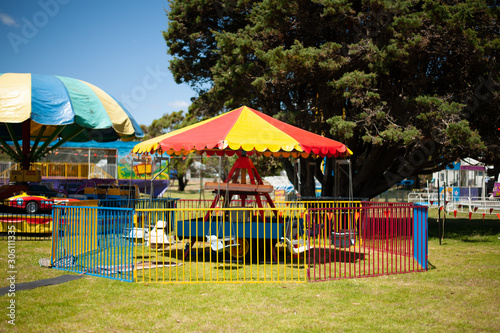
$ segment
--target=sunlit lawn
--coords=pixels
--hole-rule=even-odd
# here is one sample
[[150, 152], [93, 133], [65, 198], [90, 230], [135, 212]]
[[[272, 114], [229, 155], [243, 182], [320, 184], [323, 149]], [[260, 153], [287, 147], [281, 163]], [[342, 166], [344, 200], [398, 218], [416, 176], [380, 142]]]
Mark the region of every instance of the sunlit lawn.
[[[315, 283], [289, 284], [285, 283], [273, 284], [175, 284], [129, 283], [88, 276], [81, 279], [63, 284], [16, 292], [15, 297], [1, 296], [3, 316], [0, 331], [14, 330], [7, 322], [7, 303], [14, 298], [16, 302], [16, 329], [20, 332], [55, 332], [62, 331], [83, 332], [164, 331], [223, 332], [306, 332], [315, 331], [378, 332], [382, 331], [401, 332], [500, 332], [500, 220], [492, 213], [485, 218], [469, 221], [467, 215], [447, 216], [444, 242], [439, 246], [436, 218], [429, 219], [429, 258], [430, 268], [428, 272]], [[16, 283], [27, 282], [71, 273], [39, 267], [38, 259], [50, 256], [50, 241], [17, 241], [16, 246]], [[7, 241], [0, 241], [1, 286], [7, 286]]]
[[[194, 200], [205, 199], [213, 199], [214, 195], [209, 191], [204, 190], [203, 186], [200, 186], [200, 179], [194, 179], [189, 181], [184, 191], [178, 191], [178, 185], [177, 180], [174, 181], [174, 185], [172, 186], [165, 192], [164, 197], [168, 196], [174, 198]], [[214, 179], [207, 179], [203, 181], [211, 181]]]

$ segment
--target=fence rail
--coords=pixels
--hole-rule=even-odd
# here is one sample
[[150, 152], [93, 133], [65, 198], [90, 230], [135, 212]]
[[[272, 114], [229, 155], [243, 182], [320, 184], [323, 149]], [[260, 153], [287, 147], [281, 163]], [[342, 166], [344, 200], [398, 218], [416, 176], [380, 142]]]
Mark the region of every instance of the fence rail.
[[357, 202], [353, 206], [337, 202], [316, 204], [279, 203], [276, 208], [235, 207], [221, 208], [196, 207], [195, 202], [180, 200], [162, 204], [156, 208], [54, 207], [54, 222], [52, 262], [57, 268], [128, 281], [147, 283], [200, 283], [211, 282], [254, 283], [301, 282], [405, 273], [427, 270], [427, 207], [411, 205], [388, 205]]
[[500, 210], [500, 198], [493, 197], [489, 198], [486, 198], [474, 196], [453, 196], [447, 191], [446, 195], [435, 192], [425, 193], [427, 192], [413, 192], [408, 195], [408, 203], [417, 203], [429, 206], [437, 206], [439, 202], [444, 207], [448, 213], [456, 211], [460, 212], [479, 213], [490, 213], [495, 210]]
[[500, 199], [495, 199], [491, 200], [489, 199], [483, 200], [477, 197], [476, 198], [461, 198], [448, 202], [445, 206], [446, 210], [448, 213], [456, 211], [460, 212], [481, 213], [491, 213], [494, 211], [500, 211]]
[[[94, 163], [70, 163], [48, 162], [31, 163], [31, 169], [40, 170], [43, 178], [60, 178], [83, 179], [95, 178], [108, 179], [117, 179], [117, 164], [108, 164], [104, 166], [100, 166]], [[10, 163], [6, 163], [0, 164], [0, 179], [7, 180], [9, 179], [11, 170], [20, 170], [21, 168], [19, 163]]]

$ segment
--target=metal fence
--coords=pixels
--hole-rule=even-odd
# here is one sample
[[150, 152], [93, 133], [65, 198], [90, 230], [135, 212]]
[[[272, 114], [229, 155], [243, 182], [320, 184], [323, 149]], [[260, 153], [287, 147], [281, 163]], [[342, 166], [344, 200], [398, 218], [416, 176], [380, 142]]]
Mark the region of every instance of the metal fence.
[[[151, 230], [141, 227], [151, 222], [146, 220], [138, 220], [138, 234], [144, 234], [143, 242], [137, 247], [135, 257], [138, 266], [146, 268], [137, 272], [137, 281], [142, 282], [300, 282], [306, 281], [306, 266], [304, 262], [305, 256], [290, 256], [284, 243], [284, 239], [288, 233], [303, 234], [304, 226], [304, 210], [300, 208], [290, 208], [283, 210], [268, 208], [255, 209], [238, 207], [222, 209], [172, 209], [169, 219], [156, 221], [155, 227]], [[155, 212], [161, 213], [161, 210], [137, 210], [151, 213], [142, 215], [154, 217]]]
[[52, 262], [58, 268], [135, 282], [184, 283], [227, 282], [240, 283], [301, 282], [405, 273], [427, 270], [427, 208], [413, 205], [389, 205], [357, 202], [351, 205], [337, 202], [316, 204], [281, 203], [275, 208], [236, 207], [226, 208], [209, 208], [193, 201], [176, 200], [157, 204], [169, 207], [148, 208], [58, 207], [54, 208], [54, 223]]
[[178, 199], [174, 198], [156, 198], [154, 199], [149, 198], [145, 199], [99, 199], [99, 206], [102, 207], [113, 208], [111, 207], [142, 209], [146, 208], [163, 209], [172, 208], [176, 208]]
[[[97, 178], [104, 179], [116, 179], [118, 175], [117, 172], [117, 164], [112, 164], [100, 165], [93, 163], [73, 163], [51, 162], [39, 162], [35, 163], [32, 163], [30, 168], [40, 170], [43, 178], [60, 178], [83, 179]], [[0, 162], [0, 181], [3, 183], [8, 183], [11, 170], [20, 170], [22, 166], [18, 163], [4, 162]]]
[[447, 213], [461, 212], [462, 213], [472, 213], [485, 214], [484, 215], [493, 213], [495, 211], [500, 211], [500, 199], [495, 197], [463, 196], [451, 195], [449, 191], [439, 194], [436, 192], [413, 192], [408, 195], [408, 202], [422, 204], [431, 207], [438, 207], [438, 205], [443, 206]]
[[487, 199], [483, 200], [479, 197], [469, 197], [465, 198], [455, 198], [456, 200], [445, 202], [444, 205], [445, 208], [448, 213], [456, 212], [469, 213], [475, 213], [490, 214], [494, 211], [499, 212], [500, 210], [500, 199]]
[[[53, 205], [53, 201], [49, 199], [44, 204], [43, 200], [38, 202], [40, 208], [38, 213], [28, 213], [22, 201], [17, 204], [8, 201], [0, 202], [0, 239], [7, 239], [9, 235], [15, 235], [17, 240], [50, 240], [52, 236], [53, 226], [52, 209]], [[81, 205], [91, 206], [91, 201], [100, 207], [115, 208], [130, 208], [135, 209], [148, 207], [165, 209], [175, 207], [177, 199], [166, 198], [153, 200], [147, 199], [101, 200], [91, 200], [78, 202]]]
[[51, 264], [53, 268], [132, 282], [133, 278], [134, 265], [133, 254], [134, 250], [132, 244], [124, 236], [124, 231], [133, 227], [134, 209], [124, 208], [76, 207], [54, 206], [53, 214], [55, 223], [53, 225]]
[[335, 279], [364, 277], [414, 272], [427, 270], [427, 229], [427, 208], [422, 206], [402, 205], [393, 204], [389, 205], [366, 203], [358, 209], [353, 207], [341, 208], [310, 209], [309, 213], [311, 230], [319, 230], [319, 236], [311, 240], [311, 245], [308, 255], [309, 269], [308, 276], [310, 281], [321, 281]]
[[[360, 207], [363, 201], [335, 200], [304, 200], [300, 201], [273, 201], [277, 209], [296, 208], [300, 208], [307, 209], [311, 208], [356, 207]], [[175, 208], [194, 209], [209, 208], [213, 202], [213, 200], [184, 199], [180, 200], [174, 199], [168, 199], [175, 201]], [[245, 207], [257, 209], [257, 202], [254, 200], [247, 200], [245, 202]], [[242, 201], [237, 199], [230, 202], [230, 207], [242, 207]], [[267, 201], [262, 201], [261, 203], [265, 208], [270, 208]], [[146, 208], [145, 206], [140, 208]], [[213, 208], [219, 208], [218, 206]]]

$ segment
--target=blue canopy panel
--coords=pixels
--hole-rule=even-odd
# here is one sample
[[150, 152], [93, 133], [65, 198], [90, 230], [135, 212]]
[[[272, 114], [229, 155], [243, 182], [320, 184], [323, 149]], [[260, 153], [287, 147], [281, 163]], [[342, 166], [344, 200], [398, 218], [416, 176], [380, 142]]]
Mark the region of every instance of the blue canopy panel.
[[31, 119], [39, 124], [50, 125], [63, 125], [72, 124], [74, 121], [74, 115], [67, 91], [61, 81], [55, 76], [40, 75], [32, 74], [31, 77], [32, 82], [31, 101]]

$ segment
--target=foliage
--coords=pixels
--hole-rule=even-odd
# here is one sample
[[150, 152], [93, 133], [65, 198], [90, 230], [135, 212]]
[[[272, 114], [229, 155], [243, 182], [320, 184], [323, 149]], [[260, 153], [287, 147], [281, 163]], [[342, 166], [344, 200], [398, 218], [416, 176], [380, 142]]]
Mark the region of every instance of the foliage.
[[[169, 26], [164, 36], [172, 58], [170, 68], [177, 82], [190, 84], [199, 94], [189, 111], [198, 116], [210, 116], [244, 105], [248, 105], [289, 123], [344, 142], [353, 150], [354, 192], [356, 196], [373, 197], [402, 179], [439, 170], [458, 158], [469, 156], [500, 166], [498, 85], [500, 72], [497, 59], [500, 46], [498, 2], [491, 0], [463, 1], [398, 1], [380, 0], [366, 1], [230, 0], [226, 1], [172, 0], [168, 14]], [[316, 177], [329, 185], [331, 174], [323, 176], [320, 167], [315, 167]], [[324, 194], [331, 194], [331, 186], [324, 186]], [[303, 191], [314, 191], [314, 186], [310, 183]], [[290, 161], [284, 160], [285, 167], [291, 171]]]
[[[175, 130], [179, 129], [197, 122], [199, 120], [190, 114], [185, 115], [183, 111], [172, 112], [172, 113], [163, 115], [163, 117], [159, 119], [153, 120], [152, 124], [146, 128], [142, 128], [145, 134], [145, 139], [153, 138], [169, 132]], [[173, 156], [170, 160], [170, 170], [177, 170], [177, 176], [179, 191], [184, 191], [186, 184], [187, 186], [188, 181], [186, 174], [189, 167], [193, 162], [193, 157], [189, 155], [181, 158]]]

